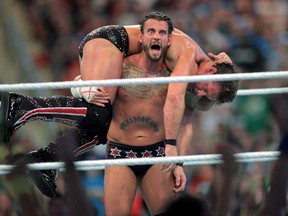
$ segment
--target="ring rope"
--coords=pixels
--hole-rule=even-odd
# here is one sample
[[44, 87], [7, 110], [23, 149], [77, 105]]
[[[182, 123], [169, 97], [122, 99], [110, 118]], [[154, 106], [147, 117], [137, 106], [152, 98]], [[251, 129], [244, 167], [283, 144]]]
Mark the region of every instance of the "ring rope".
[[28, 83], [6, 84], [0, 84], [0, 91], [12, 91], [23, 90], [56, 89], [62, 89], [74, 87], [91, 86], [115, 86], [147, 84], [165, 84], [179, 82], [194, 82], [217, 81], [244, 80], [254, 80], [269, 79], [273, 78], [275, 79], [288, 78], [288, 71], [277, 71], [272, 72], [262, 72], [230, 74], [222, 74], [206, 75], [184, 76], [162, 77], [145, 78], [123, 79], [94, 80], [84, 81], [79, 82], [79, 81], [50, 82], [34, 83]]
[[[104, 169], [105, 166], [119, 166], [144, 165], [151, 164], [174, 163], [184, 163], [184, 166], [200, 165], [211, 164], [218, 164], [222, 163], [222, 156], [219, 154], [208, 154], [206, 155], [193, 155], [185, 156], [163, 157], [144, 158], [122, 159], [111, 159], [95, 160], [75, 161], [74, 164], [77, 170], [85, 171], [86, 170]], [[268, 151], [264, 152], [255, 152], [239, 153], [233, 154], [237, 162], [260, 162], [276, 160], [279, 156], [280, 152], [278, 151]], [[33, 163], [27, 165], [28, 169], [33, 170], [41, 170], [58, 169], [63, 170], [65, 165], [63, 162], [48, 162], [44, 163]], [[0, 174], [5, 174], [10, 172], [14, 167], [14, 165], [0, 165]]]
[[[0, 85], [0, 91], [34, 90], [39, 89], [60, 89], [73, 87], [90, 86], [94, 85], [99, 86], [135, 85], [142, 84], [165, 84], [173, 82], [190, 82], [213, 81], [244, 80], [266, 79], [273, 78], [288, 78], [288, 71], [280, 71], [278, 72], [265, 72], [251, 73], [229, 74], [202, 75], [190, 76], [166, 77], [145, 78], [125, 79], [118, 79], [86, 81], [79, 82], [77, 81], [55, 82], [34, 83], [4, 84]], [[136, 165], [162, 163], [184, 163], [185, 167], [187, 165], [217, 164], [222, 162], [221, 155], [196, 155], [192, 156], [183, 156], [159, 158], [141, 158], [127, 159], [87, 161], [78, 161], [74, 163], [77, 170], [103, 169], [105, 166], [118, 165]], [[258, 162], [276, 160], [280, 153], [275, 151], [273, 152], [265, 152], [239, 153], [234, 155], [237, 162]], [[243, 89], [238, 91], [237, 96], [255, 95], [266, 94], [286, 93], [288, 92], [288, 88], [284, 87], [285, 88], [248, 89]], [[64, 169], [64, 163], [60, 162], [52, 162], [50, 163], [42, 163], [28, 164], [28, 168], [33, 170], [46, 169]], [[13, 165], [0, 165], [0, 174], [6, 174], [15, 166]]]
[[277, 88], [264, 88], [248, 89], [244, 89], [238, 90], [237, 95], [237, 96], [241, 96], [258, 95], [273, 94], [288, 93], [288, 87], [279, 87]]

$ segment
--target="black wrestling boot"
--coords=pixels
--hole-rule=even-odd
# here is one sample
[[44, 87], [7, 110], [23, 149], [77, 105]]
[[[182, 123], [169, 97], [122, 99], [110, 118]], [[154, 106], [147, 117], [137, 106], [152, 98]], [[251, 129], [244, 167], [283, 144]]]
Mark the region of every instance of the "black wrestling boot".
[[[56, 190], [57, 187], [55, 183], [58, 175], [59, 169], [53, 170], [30, 170], [29, 168], [29, 175], [30, 173], [32, 179], [39, 190], [45, 195], [49, 197], [54, 197], [58, 194]], [[54, 158], [56, 158], [55, 144], [54, 143], [50, 143], [46, 148], [44, 148], [34, 151], [32, 151], [26, 154], [26, 159], [27, 163], [36, 163], [49, 162], [58, 161]]]
[[21, 98], [19, 95], [15, 94], [11, 94], [7, 92], [0, 92], [0, 142], [4, 143], [8, 143], [14, 131], [14, 128], [13, 123], [14, 125], [15, 110], [19, 107], [21, 102]]

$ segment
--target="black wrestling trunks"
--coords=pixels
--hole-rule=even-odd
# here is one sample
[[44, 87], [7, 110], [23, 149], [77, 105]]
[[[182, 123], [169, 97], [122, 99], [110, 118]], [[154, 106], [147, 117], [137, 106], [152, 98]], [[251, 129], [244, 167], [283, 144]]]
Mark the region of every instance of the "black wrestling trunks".
[[105, 39], [109, 41], [113, 44], [122, 52], [124, 57], [128, 56], [129, 48], [129, 43], [128, 34], [125, 28], [121, 25], [107, 25], [109, 26], [105, 26], [95, 29], [86, 35], [84, 39], [80, 42], [79, 49], [79, 54], [82, 59], [84, 45], [90, 40], [97, 38], [101, 38]]
[[[164, 141], [160, 142], [146, 146], [132, 146], [109, 141], [106, 148], [106, 158], [109, 159], [131, 158], [138, 158], [157, 157], [165, 157], [165, 150]], [[137, 177], [139, 177], [143, 176], [152, 165], [137, 165], [133, 166], [129, 166]]]

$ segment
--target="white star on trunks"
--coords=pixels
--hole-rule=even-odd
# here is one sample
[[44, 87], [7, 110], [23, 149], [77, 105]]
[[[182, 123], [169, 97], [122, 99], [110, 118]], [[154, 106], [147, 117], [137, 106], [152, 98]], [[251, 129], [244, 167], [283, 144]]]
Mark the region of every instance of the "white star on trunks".
[[118, 156], [122, 156], [120, 154], [121, 150], [117, 150], [119, 149], [116, 147], [115, 148], [111, 148], [111, 152], [110, 155], [111, 155], [115, 158]]
[[158, 149], [156, 149], [157, 153], [157, 156], [162, 156], [163, 158], [165, 151], [166, 150], [162, 147], [158, 147]]
[[126, 150], [126, 158], [137, 158], [136, 156], [137, 152], [132, 151], [131, 149], [128, 153]]
[[145, 150], [145, 152], [142, 152], [142, 157], [152, 157], [152, 151], [149, 151]]

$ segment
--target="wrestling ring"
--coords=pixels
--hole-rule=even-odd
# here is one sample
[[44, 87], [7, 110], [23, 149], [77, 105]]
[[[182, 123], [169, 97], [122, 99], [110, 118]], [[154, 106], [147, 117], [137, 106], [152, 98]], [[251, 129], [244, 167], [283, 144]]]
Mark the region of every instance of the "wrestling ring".
[[[276, 71], [274, 72], [263, 72], [231, 74], [200, 75], [194, 76], [163, 77], [151, 78], [119, 79], [84, 81], [79, 82], [77, 81], [53, 82], [33, 83], [3, 84], [0, 85], [0, 91], [16, 91], [27, 90], [50, 89], [64, 89], [73, 87], [94, 86], [116, 86], [129, 85], [152, 84], [166, 84], [174, 82], [191, 82], [212, 81], [247, 80], [277, 79], [288, 78], [288, 71]], [[131, 165], [156, 164], [169, 163], [184, 163], [184, 166], [212, 164], [217, 164], [222, 163], [222, 156], [219, 154], [207, 154], [203, 155], [199, 155], [179, 156], [158, 158], [145, 158], [121, 159], [114, 160], [112, 159], [97, 160], [77, 161], [74, 162], [76, 169], [84, 171], [87, 170], [104, 169], [105, 166], [120, 165], [130, 166]], [[275, 151], [267, 151], [265, 152], [251, 152], [234, 154], [236, 161], [240, 163], [262, 162], [276, 160], [281, 152]], [[272, 88], [244, 89], [239, 89], [236, 96], [262, 95], [271, 94], [277, 94], [288, 93], [288, 87], [276, 87]], [[57, 169], [64, 170], [65, 163], [61, 162], [51, 162], [47, 163], [36, 163], [27, 165], [28, 169], [35, 170], [42, 170]], [[13, 169], [14, 165], [0, 165], [0, 174], [7, 174]]]

